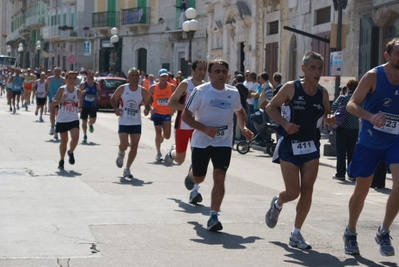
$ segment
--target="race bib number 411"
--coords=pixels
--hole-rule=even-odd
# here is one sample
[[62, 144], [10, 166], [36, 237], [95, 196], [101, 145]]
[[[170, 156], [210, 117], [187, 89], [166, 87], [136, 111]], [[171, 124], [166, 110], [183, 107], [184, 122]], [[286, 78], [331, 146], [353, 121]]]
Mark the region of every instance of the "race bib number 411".
[[293, 154], [296, 155], [304, 155], [312, 153], [317, 151], [317, 149], [313, 140], [309, 141], [304, 141], [292, 140], [292, 146]]

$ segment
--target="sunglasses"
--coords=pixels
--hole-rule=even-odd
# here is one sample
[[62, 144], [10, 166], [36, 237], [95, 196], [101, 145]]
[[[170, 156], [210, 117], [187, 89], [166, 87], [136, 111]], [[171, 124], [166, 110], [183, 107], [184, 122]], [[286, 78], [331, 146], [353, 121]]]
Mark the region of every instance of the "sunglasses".
[[228, 70], [226, 69], [214, 69], [212, 72], [216, 74], [221, 74], [219, 73], [226, 74], [228, 73]]

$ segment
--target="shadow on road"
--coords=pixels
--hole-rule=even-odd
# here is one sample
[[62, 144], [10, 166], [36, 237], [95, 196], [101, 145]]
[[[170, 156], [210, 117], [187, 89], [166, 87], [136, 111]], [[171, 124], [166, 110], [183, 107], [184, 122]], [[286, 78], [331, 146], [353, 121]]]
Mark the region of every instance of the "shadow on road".
[[120, 180], [118, 184], [124, 185], [139, 186], [149, 185], [153, 183], [154, 182], [145, 182], [142, 180], [136, 178], [136, 177], [130, 180], [131, 179], [127, 179], [124, 177], [120, 177]]
[[234, 235], [223, 232], [212, 232], [207, 230], [201, 225], [197, 222], [192, 222], [192, 221], [188, 224], [194, 225], [194, 229], [199, 237], [203, 239], [190, 239], [193, 241], [199, 243], [210, 245], [222, 245], [226, 249], [245, 249], [244, 244], [249, 244], [253, 243], [257, 240], [261, 240], [262, 238], [255, 236], [250, 236], [245, 238], [238, 235]]
[[289, 247], [287, 244], [279, 242], [269, 242], [275, 245], [279, 246], [284, 249], [290, 253], [283, 256], [294, 259], [292, 260], [285, 260], [285, 262], [294, 264], [312, 267], [317, 267], [321, 266], [321, 261], [323, 266], [335, 266], [339, 267], [346, 266], [360, 266], [377, 267], [390, 266], [394, 267], [398, 265], [395, 263], [382, 263], [380, 264], [373, 261], [365, 258], [359, 255], [353, 256], [353, 258], [346, 259], [343, 261], [336, 257], [326, 253], [320, 253], [315, 250], [303, 250]]
[[[179, 199], [172, 198], [168, 198], [169, 200], [173, 200], [174, 202], [178, 204], [179, 208], [183, 209], [181, 210], [177, 210], [175, 211], [182, 212], [193, 214], [198, 214], [209, 215], [210, 209], [209, 211], [209, 207], [206, 207], [202, 205], [198, 204], [194, 206], [195, 205], [190, 204]], [[187, 199], [188, 201], [188, 197], [187, 195]]]
[[78, 172], [72, 171], [74, 170], [68, 171], [69, 170], [65, 170], [61, 171], [57, 171], [56, 174], [59, 176], [67, 177], [72, 178], [79, 176], [83, 175], [82, 174]]
[[87, 143], [82, 142], [79, 144], [86, 146], [96, 146], [100, 145], [100, 144], [93, 142], [85, 142]]

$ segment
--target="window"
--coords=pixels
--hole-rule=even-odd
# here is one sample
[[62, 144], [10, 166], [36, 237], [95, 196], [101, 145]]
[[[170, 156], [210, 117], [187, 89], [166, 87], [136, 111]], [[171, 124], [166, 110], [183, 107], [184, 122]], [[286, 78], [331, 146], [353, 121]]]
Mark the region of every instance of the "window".
[[316, 11], [315, 25], [317, 25], [327, 23], [331, 21], [331, 8], [330, 6], [328, 7], [317, 10]]
[[279, 30], [279, 23], [278, 21], [275, 21], [268, 23], [268, 35], [271, 35], [278, 34]]

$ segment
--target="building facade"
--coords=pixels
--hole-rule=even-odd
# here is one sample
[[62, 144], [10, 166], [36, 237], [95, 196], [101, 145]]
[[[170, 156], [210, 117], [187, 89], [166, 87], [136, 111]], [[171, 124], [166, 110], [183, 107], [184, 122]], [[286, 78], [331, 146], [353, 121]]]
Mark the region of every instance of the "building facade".
[[[165, 68], [174, 73], [180, 70], [184, 76], [189, 75], [189, 48], [191, 43], [191, 59], [201, 58], [209, 60], [219, 58], [225, 59], [229, 62], [231, 72], [249, 70], [258, 73], [266, 71], [270, 74], [277, 71], [282, 73], [283, 81], [297, 79], [301, 74], [301, 61], [305, 52], [314, 51], [321, 53], [325, 59], [324, 77], [330, 75], [330, 52], [336, 49], [335, 30], [340, 16], [335, 5], [339, 2], [342, 6], [342, 49], [343, 53], [342, 76], [359, 78], [369, 69], [384, 62], [383, 52], [388, 41], [394, 37], [399, 37], [399, 2], [394, 0], [322, 0], [318, 1], [306, 0], [212, 0], [206, 1], [186, 0], [186, 5], [197, 10], [198, 27], [191, 40], [181, 27], [180, 16], [181, 0], [97, 0], [91, 1], [69, 0], [7, 0], [0, 3], [3, 13], [0, 27], [2, 31], [1, 54], [7, 54], [7, 44], [12, 48], [11, 55], [20, 55], [22, 67], [41, 65], [46, 67], [57, 66], [66, 69], [90, 68], [105, 73], [112, 67], [117, 72], [125, 72], [133, 66], [148, 73], [156, 74], [160, 68]], [[117, 29], [118, 42], [112, 44], [110, 40], [112, 27]], [[42, 49], [36, 50], [38, 40]], [[22, 43], [23, 50], [18, 52]]]

